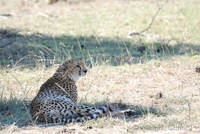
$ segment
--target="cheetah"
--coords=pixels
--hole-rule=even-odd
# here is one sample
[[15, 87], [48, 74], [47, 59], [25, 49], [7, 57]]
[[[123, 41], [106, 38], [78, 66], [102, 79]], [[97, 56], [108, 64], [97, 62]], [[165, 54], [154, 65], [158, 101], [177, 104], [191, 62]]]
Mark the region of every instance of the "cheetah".
[[32, 118], [33, 119], [37, 122], [52, 123], [63, 123], [78, 122], [82, 122], [87, 120], [96, 119], [103, 116], [103, 115], [107, 113], [109, 108], [105, 106], [102, 106], [98, 108], [96, 108], [84, 105], [77, 104], [77, 88], [76, 83], [80, 77], [82, 77], [86, 75], [87, 71], [87, 69], [84, 63], [81, 59], [72, 59], [65, 62], [60, 66], [58, 68], [51, 78], [49, 78], [45, 83], [41, 85], [40, 89], [37, 94], [35, 98], [32, 100], [31, 105], [30, 111]]

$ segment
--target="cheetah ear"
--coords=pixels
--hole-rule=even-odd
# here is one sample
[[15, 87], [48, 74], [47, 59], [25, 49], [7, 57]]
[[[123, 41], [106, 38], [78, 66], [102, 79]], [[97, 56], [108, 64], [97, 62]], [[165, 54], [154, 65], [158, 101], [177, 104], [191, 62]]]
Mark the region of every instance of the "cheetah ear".
[[71, 63], [75, 61], [83, 61], [83, 58], [79, 57], [78, 58], [70, 59], [66, 60], [63, 64], [67, 63], [65, 64], [70, 63]]
[[67, 60], [62, 64], [65, 68], [68, 64], [73, 63], [74, 59], [70, 59], [68, 60]]
[[82, 64], [83, 63], [84, 65], [84, 62], [82, 58], [78, 58], [74, 59], [71, 59], [66, 61], [61, 65], [65, 68], [70, 64], [75, 62], [76, 63]]
[[84, 66], [85, 64], [83, 60], [80, 60], [79, 63], [81, 66]]
[[78, 58], [74, 59], [75, 63], [76, 61], [78, 65], [84, 65], [85, 63], [83, 59], [84, 58]]

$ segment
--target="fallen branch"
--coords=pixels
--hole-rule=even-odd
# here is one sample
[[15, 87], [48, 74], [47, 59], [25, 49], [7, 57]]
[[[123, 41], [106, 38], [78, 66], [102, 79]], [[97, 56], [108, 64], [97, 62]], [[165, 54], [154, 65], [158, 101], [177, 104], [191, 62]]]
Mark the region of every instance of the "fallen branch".
[[152, 19], [149, 25], [143, 30], [139, 32], [133, 32], [129, 33], [129, 36], [140, 35], [140, 36], [144, 36], [143, 33], [147, 32], [152, 26], [156, 18], [161, 11], [168, 2], [170, 0], [166, 0], [163, 5], [162, 3], [162, 6], [159, 6], [158, 10], [156, 12], [152, 18]]

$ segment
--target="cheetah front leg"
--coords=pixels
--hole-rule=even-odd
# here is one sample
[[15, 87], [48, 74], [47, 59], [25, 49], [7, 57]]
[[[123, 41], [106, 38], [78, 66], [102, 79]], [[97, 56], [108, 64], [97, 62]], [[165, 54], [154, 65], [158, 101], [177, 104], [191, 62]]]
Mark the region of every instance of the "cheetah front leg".
[[94, 115], [92, 114], [102, 115], [108, 112], [108, 108], [106, 106], [102, 106], [98, 108], [93, 107], [84, 105], [77, 105], [75, 106], [79, 109], [78, 110], [77, 112], [84, 116], [85, 115]]
[[86, 120], [96, 119], [103, 116], [104, 114], [105, 116], [107, 112], [108, 114], [109, 108], [105, 107], [107, 106], [102, 106], [98, 108], [96, 108], [84, 105], [74, 105], [71, 109], [75, 114], [76, 115], [74, 119], [69, 120], [68, 122], [82, 122]]

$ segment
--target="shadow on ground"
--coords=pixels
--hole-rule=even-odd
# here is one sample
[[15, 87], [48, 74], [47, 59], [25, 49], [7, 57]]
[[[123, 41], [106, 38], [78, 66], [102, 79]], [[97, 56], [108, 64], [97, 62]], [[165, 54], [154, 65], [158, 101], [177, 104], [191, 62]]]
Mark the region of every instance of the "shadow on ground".
[[14, 124], [18, 126], [23, 126], [29, 123], [30, 121], [29, 107], [30, 101], [28, 100], [19, 100], [17, 99], [3, 100], [1, 97], [0, 102], [0, 131], [4, 126], [8, 126]]
[[[6, 101], [0, 100], [0, 130], [5, 128], [9, 126], [14, 124], [15, 125], [18, 127], [21, 127], [33, 125], [30, 115], [29, 111], [30, 107], [30, 100], [25, 100], [11, 99], [13, 100]], [[158, 116], [162, 116], [166, 114], [161, 110], [157, 108], [141, 106], [132, 105], [121, 103], [109, 103], [110, 106], [114, 107], [122, 112], [117, 114], [113, 114], [112, 117], [110, 116], [107, 117], [112, 118], [122, 119], [122, 120], [126, 119], [126, 121], [132, 121], [136, 118], [138, 118], [144, 116], [148, 114], [152, 114]], [[103, 102], [101, 103], [100, 101], [100, 103], [92, 105], [88, 104], [83, 104], [85, 105], [98, 107], [104, 105], [108, 105], [108, 103]], [[45, 126], [45, 124], [41, 124], [40, 122], [39, 126]], [[51, 126], [54, 124], [49, 124], [51, 125], [47, 125], [47, 126]], [[53, 125], [57, 125], [59, 124], [55, 124]]]
[[57, 63], [62, 63], [64, 60], [72, 58], [78, 58], [82, 57], [88, 65], [103, 64], [116, 65], [120, 65], [126, 63], [130, 64], [135, 63], [140, 63], [152, 60], [153, 59], [165, 59], [169, 57], [180, 55], [194, 55], [199, 54], [200, 50], [199, 48], [199, 44], [186, 44], [176, 41], [172, 45], [170, 42], [162, 41], [150, 43], [145, 43], [142, 41], [137, 42], [132, 39], [125, 39], [117, 37], [113, 38], [102, 37], [94, 36], [72, 36], [66, 35], [55, 37], [42, 34], [38, 33], [31, 34], [23, 33], [24, 31], [13, 29], [0, 29], [0, 64], [4, 66], [8, 66], [25, 65], [34, 66], [38, 64], [43, 63], [47, 66]]

